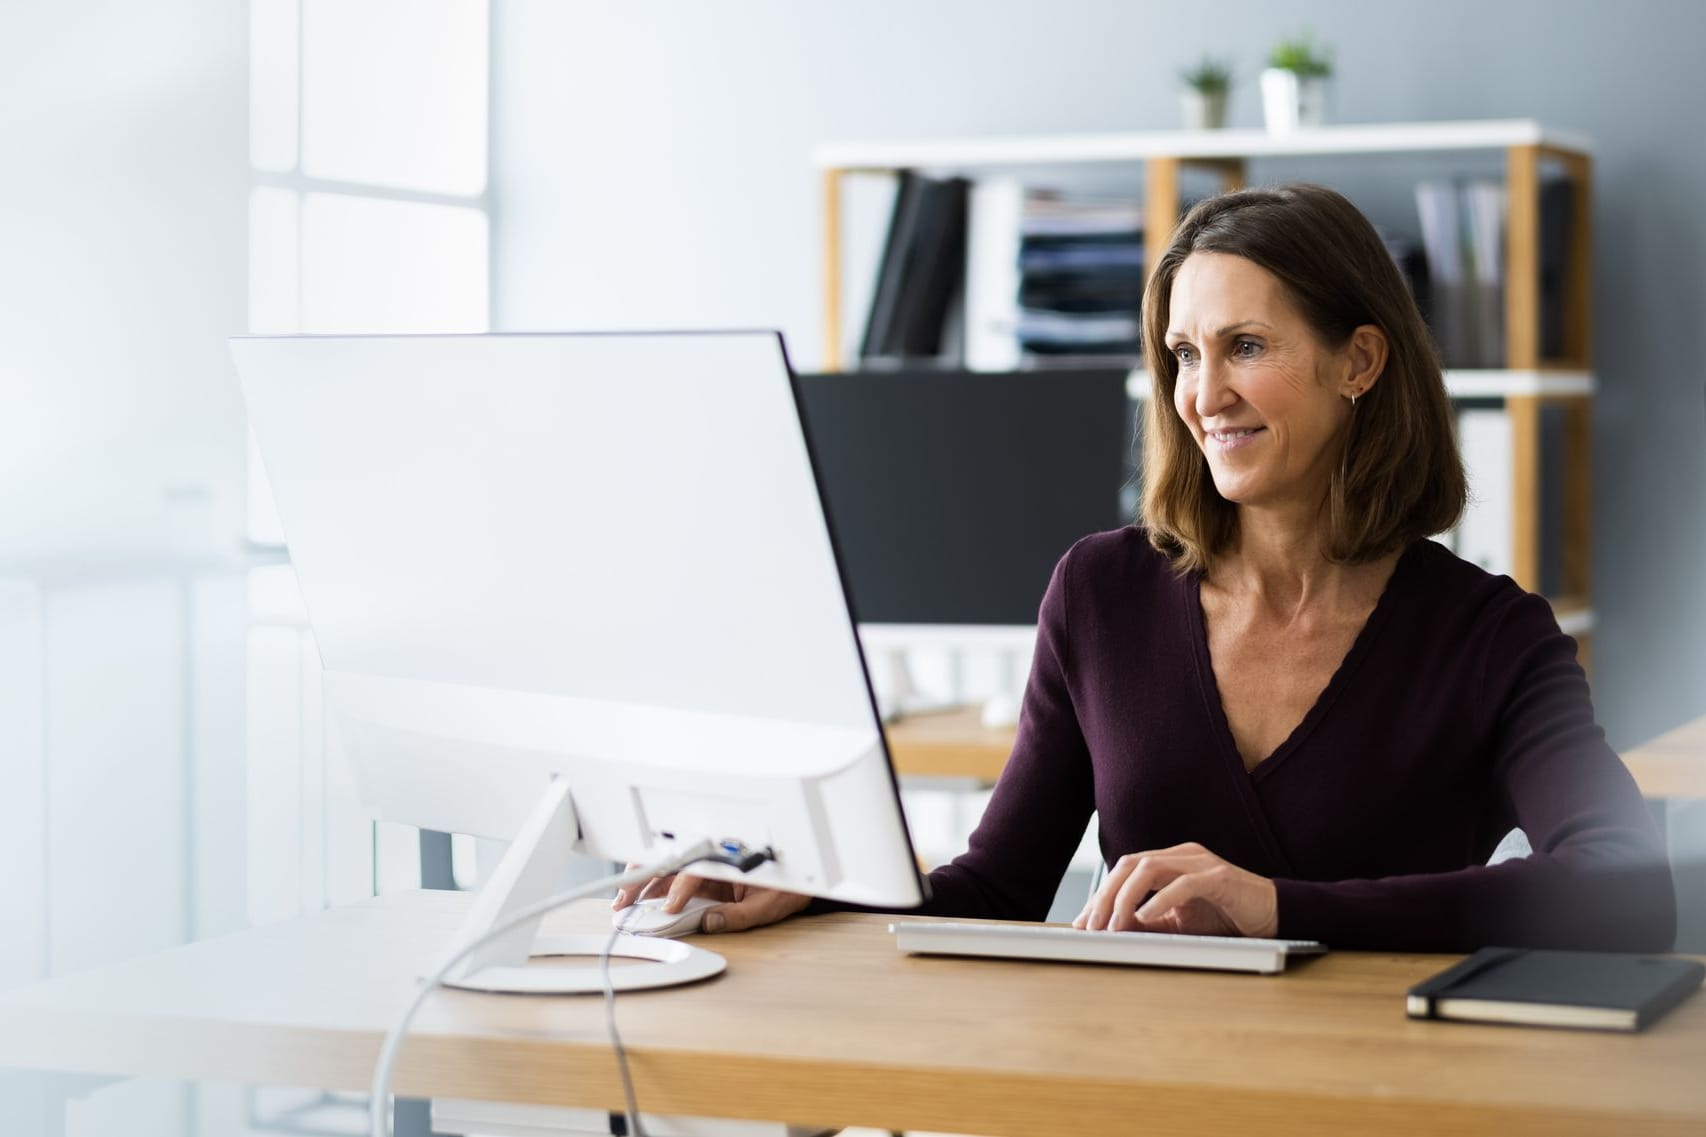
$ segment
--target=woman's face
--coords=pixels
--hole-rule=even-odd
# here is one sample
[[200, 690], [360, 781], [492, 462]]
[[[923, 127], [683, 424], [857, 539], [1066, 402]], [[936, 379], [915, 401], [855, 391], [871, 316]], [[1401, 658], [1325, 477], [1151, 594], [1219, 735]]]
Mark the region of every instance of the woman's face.
[[1186, 257], [1173, 283], [1166, 345], [1178, 362], [1174, 407], [1205, 455], [1217, 490], [1226, 499], [1243, 506], [1312, 506], [1323, 499], [1350, 419], [1349, 382], [1353, 370], [1348, 351], [1336, 351], [1321, 344], [1276, 277], [1251, 261], [1236, 255], [1198, 252]]

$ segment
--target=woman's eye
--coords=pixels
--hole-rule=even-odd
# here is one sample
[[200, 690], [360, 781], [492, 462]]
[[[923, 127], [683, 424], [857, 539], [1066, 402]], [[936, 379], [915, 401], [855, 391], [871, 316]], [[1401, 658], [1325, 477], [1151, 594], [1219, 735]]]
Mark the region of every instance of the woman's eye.
[[1185, 365], [1191, 362], [1194, 357], [1194, 350], [1188, 345], [1180, 345], [1174, 349], [1174, 353], [1178, 361], [1181, 365]]
[[1260, 352], [1260, 344], [1252, 340], [1240, 340], [1235, 344], [1234, 351], [1239, 358], [1251, 358]]

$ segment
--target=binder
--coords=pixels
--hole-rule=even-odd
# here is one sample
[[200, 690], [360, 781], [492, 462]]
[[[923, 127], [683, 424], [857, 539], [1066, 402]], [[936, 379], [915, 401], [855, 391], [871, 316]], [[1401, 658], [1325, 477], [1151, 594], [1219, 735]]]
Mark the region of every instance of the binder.
[[1512, 541], [1514, 477], [1512, 464], [1510, 416], [1501, 408], [1471, 408], [1460, 411], [1457, 420], [1459, 442], [1470, 495], [1451, 542], [1457, 555], [1496, 575], [1512, 572]]
[[960, 178], [938, 181], [901, 170], [889, 228], [860, 353], [862, 359], [935, 357], [941, 353], [948, 316], [960, 295], [965, 273], [966, 220], [969, 183]]
[[861, 358], [872, 358], [887, 354], [892, 340], [896, 309], [904, 284], [910, 247], [915, 241], [914, 235], [925, 190], [924, 180], [909, 170], [901, 170], [898, 175], [895, 195], [883, 253], [880, 262], [860, 354]]
[[967, 260], [964, 314], [964, 366], [971, 371], [1003, 371], [1015, 369], [1021, 361], [1017, 332], [1018, 317], [1020, 228], [1024, 204], [1024, 187], [1020, 180], [988, 177], [972, 186], [969, 206]]

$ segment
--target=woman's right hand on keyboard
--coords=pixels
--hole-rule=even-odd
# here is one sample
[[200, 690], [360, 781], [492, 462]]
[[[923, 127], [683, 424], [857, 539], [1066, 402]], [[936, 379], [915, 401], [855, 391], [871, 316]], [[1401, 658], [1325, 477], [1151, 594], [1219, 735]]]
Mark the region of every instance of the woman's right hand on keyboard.
[[619, 911], [643, 899], [666, 896], [662, 909], [672, 913], [679, 912], [692, 897], [699, 896], [719, 901], [718, 906], [704, 911], [700, 931], [707, 933], [740, 931], [775, 923], [804, 909], [810, 900], [809, 896], [735, 882], [713, 881], [684, 872], [662, 877], [655, 877], [644, 883], [619, 890], [612, 903], [613, 910]]

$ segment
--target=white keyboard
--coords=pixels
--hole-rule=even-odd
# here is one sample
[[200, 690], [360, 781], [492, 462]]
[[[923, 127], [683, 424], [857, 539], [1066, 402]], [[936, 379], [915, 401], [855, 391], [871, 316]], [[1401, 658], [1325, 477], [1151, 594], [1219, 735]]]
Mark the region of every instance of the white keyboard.
[[1234, 971], [1271, 974], [1283, 971], [1288, 957], [1323, 954], [1328, 947], [1316, 941], [1285, 940], [1138, 932], [1087, 931], [1068, 927], [977, 922], [906, 921], [889, 924], [902, 953], [1095, 963]]

